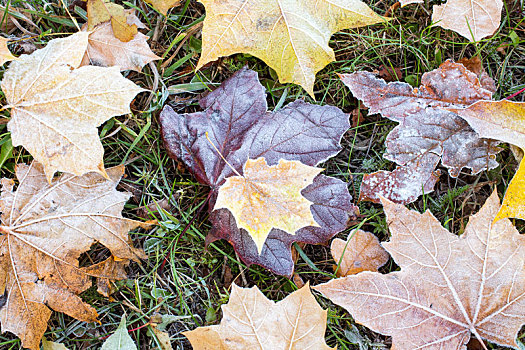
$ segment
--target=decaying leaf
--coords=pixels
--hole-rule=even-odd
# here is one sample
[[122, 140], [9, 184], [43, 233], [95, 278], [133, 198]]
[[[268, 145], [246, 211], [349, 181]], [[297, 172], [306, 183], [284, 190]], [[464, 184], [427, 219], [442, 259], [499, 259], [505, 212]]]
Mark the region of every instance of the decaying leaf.
[[429, 211], [422, 214], [407, 209], [403, 206], [384, 199], [383, 203], [392, 236], [390, 242], [382, 244], [402, 269], [385, 275], [375, 272], [366, 272], [330, 281], [314, 288], [335, 303], [346, 308], [357, 322], [383, 334], [392, 336], [392, 347], [399, 350], [426, 349], [464, 349], [472, 334], [479, 340], [485, 339], [501, 345], [517, 348], [516, 337], [525, 320], [525, 235], [520, 235], [508, 218], [493, 223], [500, 206], [496, 190], [477, 214], [471, 217], [464, 233], [459, 237], [447, 231]]
[[190, 340], [194, 350], [218, 350], [222, 349], [237, 350], [253, 349], [272, 350], [286, 350], [313, 349], [326, 350], [333, 349], [325, 344], [324, 336], [326, 327], [327, 311], [322, 309], [317, 302], [311, 292], [308, 284], [288, 296], [283, 300], [276, 303], [266, 298], [256, 286], [249, 288], [238, 287], [234, 283], [228, 304], [222, 306], [223, 318], [219, 325], [198, 328], [192, 331], [182, 333]]
[[214, 209], [228, 209], [235, 218], [237, 226], [241, 229], [245, 229], [253, 239], [260, 254], [268, 235], [273, 228], [279, 229], [293, 236], [297, 230], [309, 226], [320, 227], [314, 218], [310, 209], [313, 203], [301, 195], [301, 191], [312, 184], [313, 180], [323, 169], [307, 166], [298, 161], [288, 161], [280, 159], [277, 165], [269, 166], [264, 158], [260, 156], [257, 160], [248, 159], [243, 167], [243, 176], [230, 176], [219, 189]]
[[[491, 138], [512, 144], [525, 150], [525, 103], [504, 100], [500, 101], [479, 101], [463, 109], [451, 109], [468, 122], [471, 127], [482, 137]], [[496, 219], [511, 217], [519, 218], [525, 220], [525, 163], [522, 159], [519, 169], [507, 189], [501, 210]]]
[[[339, 141], [349, 127], [348, 116], [336, 107], [314, 105], [298, 100], [277, 111], [268, 112], [264, 89], [259, 83], [256, 73], [245, 68], [235, 74], [218, 88], [200, 101], [203, 112], [182, 115], [175, 113], [171, 107], [165, 106], [160, 117], [164, 142], [170, 156], [183, 161], [200, 182], [210, 186], [212, 193], [209, 204], [210, 209], [214, 207], [218, 189], [227, 178], [237, 174], [220, 158], [219, 151], [236, 171], [242, 174], [244, 165], [248, 160], [264, 157], [268, 165], [275, 166], [282, 159], [289, 161], [298, 161], [309, 166], [314, 166], [338, 153], [341, 148]], [[313, 203], [310, 208], [314, 219], [321, 227], [310, 226], [300, 229], [293, 236], [279, 229], [271, 230], [260, 253], [252, 237], [243, 229], [239, 229], [229, 209], [212, 210], [210, 217], [213, 227], [207, 238], [208, 243], [217, 239], [226, 239], [232, 244], [243, 261], [248, 264], [257, 263], [279, 274], [291, 275], [293, 271], [293, 261], [291, 255], [291, 244], [296, 241], [314, 244], [325, 243], [333, 236], [347, 227], [347, 221], [356, 216], [357, 208], [353, 206], [345, 182], [319, 174], [300, 194]], [[218, 146], [218, 153], [213, 145]], [[205, 137], [208, 132], [210, 140]]]
[[56, 171], [62, 171], [80, 175], [93, 171], [105, 175], [103, 160], [103, 147], [99, 140], [97, 127], [112, 117], [132, 112], [129, 106], [135, 95], [144, 90], [122, 76], [117, 67], [108, 68], [89, 66], [79, 67], [88, 44], [88, 32], [79, 32], [68, 37], [51, 40], [47, 46], [29, 55], [23, 55], [11, 63], [2, 80], [1, 85], [11, 111], [11, 119], [8, 124], [8, 128], [11, 132], [13, 146], [23, 145], [36, 160], [43, 164], [47, 176], [50, 181]]
[[202, 33], [202, 54], [197, 66], [197, 70], [209, 62], [216, 60], [220, 57], [238, 53], [249, 53], [261, 59], [275, 70], [281, 82], [300, 84], [313, 98], [313, 86], [316, 73], [335, 59], [333, 50], [327, 45], [332, 34], [342, 29], [359, 27], [378, 23], [387, 20], [374, 12], [364, 3], [358, 0], [322, 0], [313, 2], [309, 1], [279, 0], [232, 0], [224, 1], [200, 0], [207, 10]]
[[359, 273], [363, 271], [378, 271], [378, 268], [386, 264], [389, 259], [389, 255], [381, 245], [376, 236], [369, 232], [361, 230], [354, 230], [349, 235], [347, 241], [338, 238], [333, 240], [331, 244], [331, 253], [333, 258], [337, 264], [337, 277], [343, 277]]
[[[87, 322], [96, 321], [97, 313], [93, 307], [83, 302], [78, 295], [93, 285], [91, 278], [114, 280], [123, 276], [112, 274], [112, 269], [104, 269], [100, 265], [94, 269], [90, 266], [79, 268], [78, 257], [97, 242], [107, 247], [115, 258], [123, 263], [145, 257], [143, 252], [133, 247], [127, 232], [141, 226], [148, 226], [139, 222], [123, 218], [121, 212], [130, 195], [115, 189], [123, 173], [124, 167], [111, 168], [107, 170], [108, 180], [95, 173], [79, 176], [65, 174], [48, 183], [42, 166], [35, 162], [30, 165], [19, 165], [15, 171], [19, 183], [17, 189], [13, 190], [15, 181], [3, 178], [0, 202], [1, 217], [0, 236], [0, 294], [6, 295], [6, 300], [0, 308], [0, 320], [2, 332], [8, 331], [19, 336], [24, 347], [36, 350], [46, 329], [52, 310], [65, 313], [72, 317]], [[112, 259], [105, 262], [111, 264]]]
[[[115, 36], [110, 21], [96, 25], [89, 34], [87, 50], [82, 60], [81, 66], [90, 65], [108, 67], [115, 66], [119, 66], [121, 71], [126, 70], [134, 70], [140, 72], [145, 65], [154, 60], [160, 59], [160, 57], [154, 54], [147, 43], [148, 37], [138, 31], [131, 40], [126, 42], [122, 41]], [[132, 11], [126, 11], [127, 21], [133, 23], [139, 28], [146, 28], [135, 15]], [[82, 27], [82, 31], [87, 31], [87, 24]]]
[[165, 16], [166, 16], [169, 9], [177, 6], [180, 4], [181, 0], [143, 0], [146, 2], [150, 4], [157, 10]]
[[493, 93], [483, 87], [475, 74], [469, 71], [462, 65], [447, 60], [437, 69], [423, 75], [421, 87], [414, 90], [409, 84], [398, 82], [387, 83], [368, 72], [358, 72], [340, 77], [350, 89], [355, 97], [363, 101], [366, 106], [370, 108], [369, 113], [379, 113], [384, 117], [400, 123], [387, 137], [385, 158], [398, 164], [398, 168], [391, 172], [383, 171], [365, 175], [361, 189], [360, 200], [379, 201], [379, 197], [383, 196], [397, 203], [409, 203], [415, 200], [423, 193], [431, 192], [439, 177], [435, 169], [441, 159], [442, 165], [448, 168], [450, 176], [457, 177], [462, 168], [470, 168], [474, 174], [484, 170], [496, 167], [495, 154], [499, 152], [496, 141], [480, 138], [474, 130], [458, 115], [443, 108], [465, 107], [479, 100], [489, 100]]
[[15, 60], [16, 58], [9, 50], [7, 45], [10, 40], [6, 38], [2, 37], [0, 37], [0, 65], [2, 65], [7, 62], [10, 61]]
[[455, 31], [464, 37], [472, 41], [478, 41], [493, 34], [499, 28], [501, 20], [501, 13], [503, 6], [503, 0], [448, 0], [445, 4], [433, 6], [432, 22], [436, 25]]
[[138, 31], [136, 23], [129, 23], [127, 16], [128, 12], [120, 5], [113, 3], [109, 0], [87, 0], [88, 31], [92, 30], [99, 24], [110, 21], [113, 31], [115, 37], [122, 41], [127, 42], [134, 38]]

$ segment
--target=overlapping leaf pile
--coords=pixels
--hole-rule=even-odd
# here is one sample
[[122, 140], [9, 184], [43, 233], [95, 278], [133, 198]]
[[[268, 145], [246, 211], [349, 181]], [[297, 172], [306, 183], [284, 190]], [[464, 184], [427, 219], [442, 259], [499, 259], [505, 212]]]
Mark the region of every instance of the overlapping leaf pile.
[[[170, 156], [183, 161], [202, 184], [210, 185], [212, 192], [208, 207], [213, 208], [219, 188], [229, 176], [242, 172], [244, 164], [250, 159], [264, 157], [268, 165], [276, 165], [280, 159], [291, 161], [296, 160], [310, 166], [314, 166], [338, 153], [341, 148], [339, 141], [348, 128], [348, 117], [335, 107], [312, 105], [299, 100], [278, 111], [268, 112], [264, 90], [258, 81], [256, 73], [245, 68], [235, 74], [218, 88], [200, 101], [203, 112], [181, 115], [168, 106], [163, 109], [160, 118], [164, 142]], [[300, 194], [312, 203], [311, 211], [315, 221], [320, 227], [309, 226], [298, 230], [292, 235], [276, 228], [272, 229], [265, 241], [260, 253], [254, 240], [244, 229], [240, 229], [230, 211], [222, 209], [212, 211], [210, 217], [213, 227], [207, 238], [208, 243], [217, 239], [226, 239], [232, 244], [242, 260], [248, 264], [257, 263], [279, 274], [290, 275], [294, 269], [291, 254], [291, 244], [296, 241], [317, 244], [326, 242], [334, 235], [347, 227], [347, 221], [355, 216], [357, 208], [353, 206], [345, 182], [319, 174]], [[254, 213], [257, 218], [265, 213]], [[222, 159], [221, 154], [229, 164]]]

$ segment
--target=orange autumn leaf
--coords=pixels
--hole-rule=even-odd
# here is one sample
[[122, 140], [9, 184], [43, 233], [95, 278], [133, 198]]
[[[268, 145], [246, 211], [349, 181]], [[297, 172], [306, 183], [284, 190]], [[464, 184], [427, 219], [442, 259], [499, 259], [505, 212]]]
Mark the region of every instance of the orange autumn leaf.
[[520, 235], [508, 218], [493, 222], [501, 206], [495, 190], [477, 214], [471, 216], [463, 234], [459, 237], [447, 231], [429, 211], [421, 214], [384, 199], [383, 204], [391, 234], [390, 242], [383, 243], [383, 247], [388, 251], [401, 270], [385, 274], [365, 271], [359, 274], [333, 280], [314, 288], [332, 301], [348, 310], [356, 322], [368, 327], [375, 331], [392, 337], [392, 347], [398, 350], [427, 349], [465, 349], [472, 335], [482, 343], [484, 339], [500, 345], [517, 348], [516, 337], [525, 321], [525, 235]]
[[[134, 248], [128, 236], [129, 231], [146, 224], [122, 217], [121, 212], [130, 194], [117, 191], [116, 187], [125, 170], [123, 166], [107, 169], [108, 180], [95, 173], [79, 176], [64, 174], [48, 183], [43, 167], [34, 161], [31, 165], [20, 165], [15, 168], [19, 186], [14, 190], [15, 181], [3, 178], [0, 202], [1, 217], [0, 232], [0, 294], [6, 298], [0, 307], [0, 321], [3, 332], [8, 331], [18, 336], [25, 348], [37, 350], [53, 310], [86, 322], [94, 322], [97, 318], [97, 311], [78, 296], [92, 285], [92, 277], [96, 278], [100, 286], [125, 277], [123, 267], [131, 260], [138, 261], [145, 256], [142, 250]], [[80, 267], [78, 258], [97, 242], [111, 250], [111, 257], [97, 264]], [[114, 269], [116, 260], [119, 267]]]
[[324, 338], [326, 328], [327, 312], [320, 307], [311, 292], [308, 284], [288, 296], [283, 300], [276, 303], [266, 298], [256, 286], [249, 288], [241, 288], [234, 284], [228, 304], [222, 306], [223, 318], [220, 324], [207, 327], [200, 327], [194, 330], [182, 333], [190, 340], [194, 350], [227, 350], [266, 349], [278, 350], [301, 349], [335, 350], [326, 345]]
[[315, 220], [310, 210], [312, 203], [301, 195], [301, 190], [312, 184], [313, 180], [323, 169], [307, 166], [298, 161], [289, 161], [281, 159], [277, 165], [268, 166], [265, 159], [262, 157], [255, 160], [248, 159], [243, 168], [243, 176], [234, 176], [227, 178], [225, 183], [220, 188], [214, 210], [224, 208], [229, 210], [235, 218], [239, 228], [244, 228], [250, 235], [256, 244], [260, 253], [268, 235], [273, 228], [280, 229], [292, 235], [298, 230], [307, 226], [320, 226]]
[[389, 259], [389, 255], [381, 245], [376, 236], [368, 232], [360, 230], [354, 230], [349, 235], [347, 241], [340, 239], [334, 239], [331, 244], [331, 253], [333, 258], [337, 264], [336, 271], [338, 277], [342, 277], [355, 274], [364, 271], [378, 271], [378, 268], [384, 265]]

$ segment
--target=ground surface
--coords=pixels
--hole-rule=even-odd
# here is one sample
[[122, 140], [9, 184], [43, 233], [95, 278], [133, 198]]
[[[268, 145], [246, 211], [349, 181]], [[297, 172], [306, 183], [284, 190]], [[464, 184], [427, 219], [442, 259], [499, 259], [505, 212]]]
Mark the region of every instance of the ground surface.
[[[149, 260], [130, 266], [130, 279], [119, 282], [111, 300], [99, 296], [94, 287], [81, 296], [98, 309], [100, 324], [86, 324], [57, 313], [53, 314], [46, 337], [64, 344], [70, 349], [97, 349], [108, 335], [114, 332], [122, 314], [126, 312], [130, 332], [140, 349], [158, 349], [144, 324], [156, 313], [174, 315], [178, 318], [168, 328], [175, 349], [192, 349], [181, 332], [203, 325], [217, 324], [221, 317], [220, 306], [227, 302], [231, 283], [248, 287], [256, 285], [271, 299], [280, 300], [293, 291], [300, 280], [316, 285], [333, 277], [333, 262], [327, 247], [319, 246], [298, 247], [295, 279], [277, 276], [257, 266], [247, 267], [239, 260], [228, 242], [218, 241], [205, 248], [204, 239], [210, 227], [205, 210], [198, 211], [209, 190], [198, 183], [185, 168], [167, 156], [159, 137], [158, 113], [166, 102], [180, 112], [196, 111], [198, 98], [245, 65], [257, 71], [268, 92], [268, 104], [272, 110], [284, 98], [284, 104], [301, 98], [314, 103], [335, 105], [350, 114], [359, 104], [334, 74], [363, 70], [389, 71], [392, 78], [418, 85], [423, 73], [436, 68], [445, 60], [480, 55], [485, 69], [497, 84], [496, 100], [511, 95], [525, 86], [525, 31], [523, 3], [518, 0], [506, 0], [501, 28], [494, 36], [476, 44], [469, 43], [457, 34], [430, 25], [430, 12], [435, 0], [394, 10], [391, 23], [337, 33], [330, 41], [338, 59], [317, 75], [315, 90], [317, 101], [313, 101], [301, 87], [276, 83], [274, 73], [258, 59], [247, 55], [237, 55], [223, 59], [196, 73], [194, 69], [200, 53], [200, 24], [204, 17], [204, 6], [192, 0], [171, 11], [166, 19], [139, 0], [131, 0], [123, 4], [137, 9], [140, 17], [149, 27], [150, 45], [162, 59], [144, 69], [143, 73], [126, 73], [127, 77], [142, 86], [153, 90], [155, 95], [141, 94], [133, 104], [134, 114], [112, 119], [100, 128], [104, 146], [106, 166], [127, 164], [126, 176], [119, 188], [134, 193], [126, 208], [125, 215], [141, 220], [156, 219], [160, 225], [152, 231], [132, 234], [136, 245], [145, 248]], [[473, 176], [466, 172], [454, 180], [444, 170], [435, 192], [423, 197], [409, 207], [422, 211], [428, 207], [451, 232], [462, 233], [469, 215], [478, 210], [496, 185], [501, 197], [515, 171], [517, 163], [507, 148], [497, 156], [501, 166], [496, 169]], [[327, 174], [348, 181], [351, 194], [357, 199], [362, 174], [381, 169], [393, 169], [394, 165], [382, 158], [385, 137], [396, 124], [377, 116], [369, 116], [362, 110], [364, 118], [344, 136], [344, 151], [324, 164]], [[32, 1], [12, 0], [9, 6], [27, 9], [33, 23], [19, 21], [20, 28], [3, 29], [14, 40], [27, 39], [11, 45], [11, 49], [18, 54], [41, 46], [60, 33], [72, 33], [76, 30], [63, 6], [72, 0]], [[330, 310], [326, 338], [329, 345], [344, 349], [377, 349], [389, 347], [391, 340], [354, 323], [349, 314], [319, 296], [320, 305]], [[388, 230], [380, 206], [360, 202], [362, 220], [337, 236], [343, 238], [357, 225], [376, 234], [382, 240], [388, 239]], [[16, 148], [3, 159], [2, 176], [12, 178], [15, 164], [32, 160], [23, 148]], [[20, 342], [11, 334], [1, 334], [0, 349], [20, 349]], [[380, 14], [385, 14], [394, 1], [372, 0], [368, 4]], [[108, 252], [95, 246], [86, 258], [97, 259]], [[209, 86], [190, 92], [187, 84], [200, 81]], [[77, 8], [70, 12], [80, 23], [84, 22], [84, 13]], [[9, 138], [5, 124], [0, 126], [2, 144]], [[398, 268], [390, 262], [381, 271], [388, 272]], [[513, 101], [523, 101], [525, 94], [520, 94]], [[523, 223], [518, 223], [521, 232], [525, 232]], [[361, 339], [361, 348], [354, 340]], [[180, 41], [182, 32], [188, 35]]]

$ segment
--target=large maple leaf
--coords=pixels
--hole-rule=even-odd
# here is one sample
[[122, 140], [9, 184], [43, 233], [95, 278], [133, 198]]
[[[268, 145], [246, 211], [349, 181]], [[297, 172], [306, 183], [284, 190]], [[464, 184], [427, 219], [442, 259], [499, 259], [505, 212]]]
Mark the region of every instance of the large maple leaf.
[[[111, 168], [107, 170], [108, 180], [95, 173], [88, 174], [81, 177], [65, 174], [48, 183], [41, 164], [34, 162], [30, 165], [19, 165], [15, 171], [19, 183], [17, 189], [13, 192], [14, 180], [3, 179], [0, 203], [1, 216], [0, 235], [0, 293], [5, 296], [0, 308], [0, 320], [2, 332], [9, 331], [19, 336], [24, 347], [37, 350], [52, 310], [65, 313], [77, 319], [87, 322], [96, 321], [97, 311], [77, 296], [92, 285], [91, 277], [98, 278], [100, 287], [112, 280], [122, 278], [123, 267], [130, 259], [137, 260], [144, 257], [143, 252], [133, 247], [127, 232], [145, 224], [122, 217], [121, 212], [130, 194], [117, 191], [116, 187], [123, 173], [124, 167]], [[97, 241], [111, 250], [112, 257], [98, 264], [80, 268], [78, 258]]]
[[196, 328], [198, 329], [183, 333], [190, 341], [195, 350], [220, 350], [224, 349], [235, 350], [253, 349], [274, 350], [312, 349], [325, 350], [333, 349], [325, 343], [324, 336], [326, 328], [327, 311], [322, 309], [317, 302], [311, 292], [308, 284], [299, 290], [292, 293], [283, 300], [276, 303], [266, 298], [256, 286], [249, 288], [240, 288], [234, 284], [228, 304], [222, 306], [223, 318], [220, 325]]
[[206, 8], [206, 16], [203, 27], [202, 38], [202, 54], [197, 66], [197, 70], [209, 62], [234, 53], [249, 53], [261, 59], [277, 72], [280, 81], [284, 83], [290, 82], [301, 85], [313, 98], [313, 86], [316, 73], [335, 59], [333, 50], [327, 45], [332, 34], [342, 29], [359, 27], [377, 23], [387, 20], [374, 12], [364, 3], [358, 0], [301, 0], [230, 0], [226, 1], [200, 0]]
[[114, 116], [130, 113], [130, 101], [143, 89], [121, 75], [117, 66], [109, 68], [89, 66], [79, 67], [88, 45], [88, 33], [80, 32], [67, 37], [51, 40], [45, 48], [37, 50], [30, 55], [23, 55], [11, 63], [2, 80], [1, 86], [8, 103], [6, 107], [11, 109], [11, 119], [8, 124], [14, 146], [23, 145], [35, 159], [44, 165], [45, 173], [50, 181], [56, 171], [62, 171], [80, 175], [93, 171], [105, 174], [103, 162], [103, 147], [99, 140], [97, 127], [110, 118]]
[[369, 113], [379, 113], [384, 117], [400, 123], [387, 136], [385, 158], [398, 164], [398, 168], [391, 172], [383, 171], [365, 175], [361, 188], [360, 200], [379, 201], [379, 197], [383, 196], [396, 202], [406, 204], [415, 200], [423, 193], [431, 192], [440, 175], [434, 171], [440, 160], [443, 166], [448, 167], [450, 176], [457, 177], [462, 168], [470, 168], [473, 174], [496, 167], [495, 154], [499, 152], [497, 141], [481, 138], [460, 116], [443, 108], [465, 107], [477, 101], [491, 99], [492, 93], [481, 84], [477, 76], [462, 65], [451, 61], [445, 61], [437, 70], [423, 74], [421, 87], [414, 89], [408, 84], [399, 82], [387, 83], [368, 72], [359, 72], [341, 76], [342, 81], [349, 87], [355, 97], [363, 101], [366, 106], [370, 108]]
[[[310, 166], [314, 166], [339, 152], [341, 148], [339, 141], [349, 127], [348, 116], [336, 107], [311, 105], [301, 100], [293, 102], [284, 108], [273, 112], [268, 112], [264, 89], [259, 82], [256, 73], [245, 68], [235, 74], [218, 88], [200, 101], [203, 112], [181, 115], [168, 106], [163, 109], [160, 118], [164, 143], [171, 157], [182, 160], [190, 169], [200, 182], [211, 186], [212, 194], [209, 207], [213, 209], [218, 189], [228, 177], [241, 173], [247, 160], [263, 157], [270, 166], [276, 165], [280, 159], [291, 161], [296, 160]], [[310, 209], [315, 220], [321, 227], [310, 226], [300, 229], [293, 236], [279, 229], [272, 229], [265, 242], [260, 254], [254, 241], [245, 229], [239, 229], [229, 210], [223, 209], [212, 211], [210, 217], [213, 227], [207, 238], [208, 243], [217, 239], [225, 239], [232, 243], [242, 260], [248, 264], [257, 263], [279, 274], [290, 275], [294, 269], [291, 254], [291, 244], [295, 241], [317, 244], [324, 243], [338, 232], [346, 228], [349, 218], [354, 217], [358, 209], [351, 204], [351, 197], [344, 182], [319, 174], [301, 193], [312, 204]], [[226, 164], [218, 153], [220, 152], [231, 165]], [[208, 132], [209, 140], [205, 137]]]
[[500, 207], [496, 190], [487, 200], [482, 209], [470, 218], [464, 233], [459, 237], [447, 231], [429, 211], [421, 214], [387, 200], [382, 200], [391, 233], [391, 240], [383, 245], [402, 269], [385, 275], [375, 272], [363, 272], [357, 275], [342, 278], [314, 287], [333, 302], [346, 308], [357, 322], [383, 334], [392, 336], [392, 347], [399, 350], [426, 349], [464, 349], [472, 334], [482, 342], [483, 338], [501, 345], [517, 348], [516, 337], [525, 319], [525, 235], [520, 235], [508, 218], [492, 223]]
[[[525, 103], [514, 102], [503, 100], [501, 101], [479, 101], [463, 109], [449, 109], [466, 120], [473, 129], [482, 137], [496, 139], [519, 147], [525, 151]], [[522, 160], [518, 170], [511, 182], [506, 192], [500, 212], [497, 217], [497, 219], [508, 217], [520, 218], [525, 220], [525, 160]]]

